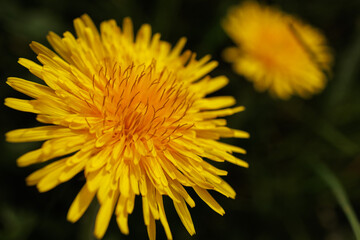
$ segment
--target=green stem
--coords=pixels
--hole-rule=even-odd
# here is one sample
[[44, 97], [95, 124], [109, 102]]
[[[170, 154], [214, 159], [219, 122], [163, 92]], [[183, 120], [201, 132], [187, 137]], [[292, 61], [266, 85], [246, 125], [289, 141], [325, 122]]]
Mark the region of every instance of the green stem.
[[334, 126], [330, 123], [319, 117], [318, 116], [318, 120], [314, 126], [314, 131], [325, 140], [336, 148], [350, 156], [352, 156], [359, 152], [359, 146], [352, 141], [341, 132]]
[[353, 231], [357, 240], [360, 240], [360, 226], [359, 221], [348, 198], [346, 193], [343, 187], [338, 179], [326, 165], [319, 161], [315, 162], [313, 162], [312, 165], [314, 169], [327, 185], [330, 187], [338, 202], [345, 214], [349, 221]]

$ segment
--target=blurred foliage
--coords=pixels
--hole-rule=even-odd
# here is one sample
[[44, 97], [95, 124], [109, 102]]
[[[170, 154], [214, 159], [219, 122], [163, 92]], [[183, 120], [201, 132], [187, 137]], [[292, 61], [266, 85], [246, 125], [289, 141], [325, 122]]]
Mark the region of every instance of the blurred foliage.
[[[355, 213], [360, 214], [360, 29], [360, 0], [317, 0], [304, 2], [299, 0], [274, 0], [265, 2], [279, 6], [285, 11], [299, 17], [323, 31], [332, 47], [336, 61], [333, 68], [333, 75], [324, 92], [307, 101], [294, 97], [288, 101], [272, 99], [268, 94], [255, 92], [251, 83], [233, 73], [230, 66], [222, 61], [221, 52], [223, 48], [232, 44], [220, 27], [221, 20], [230, 6], [239, 3], [234, 0], [160, 0], [150, 1], [130, 0], [79, 1], [62, 0], [0, 0], [0, 59], [1, 97], [25, 97], [4, 84], [7, 77], [14, 76], [37, 81], [35, 77], [16, 63], [19, 57], [36, 59], [28, 46], [32, 40], [46, 44], [46, 34], [50, 30], [60, 34], [67, 30], [74, 32], [71, 20], [87, 12], [98, 26], [101, 21], [114, 18], [119, 24], [126, 15], [133, 19], [136, 30], [143, 23], [151, 23], [154, 32], [160, 32], [163, 39], [174, 44], [182, 35], [188, 38], [187, 48], [197, 52], [199, 57], [210, 53], [220, 66], [211, 74], [215, 76], [223, 74], [229, 76], [230, 84], [216, 94], [236, 96], [238, 103], [247, 107], [245, 112], [228, 118], [229, 126], [251, 132], [250, 140], [226, 140], [249, 150], [244, 159], [250, 163], [250, 169], [245, 169], [227, 164], [219, 165], [230, 172], [225, 178], [237, 191], [237, 199], [231, 200], [214, 193], [215, 197], [224, 208], [227, 213], [222, 217], [213, 212], [192, 193], [198, 206], [191, 210], [197, 234], [190, 238], [177, 216], [168, 198], [165, 202], [167, 215], [175, 239], [253, 239], [259, 240], [276, 239], [314, 239], [339, 240], [356, 239], [349, 222], [332, 192], [316, 169], [315, 161], [321, 161], [340, 182], [347, 194]], [[40, 166], [21, 168], [16, 167], [16, 157], [39, 146], [39, 143], [14, 144], [6, 143], [3, 136], [1, 143], [0, 182], [0, 239], [8, 240], [27, 239], [92, 239], [93, 223], [98, 206], [95, 201], [79, 222], [72, 224], [66, 221], [67, 210], [85, 180], [81, 175], [49, 192], [40, 194], [35, 187], [26, 187], [24, 178]], [[134, 213], [129, 218], [130, 236], [122, 236], [113, 219], [104, 239], [143, 239], [147, 238], [141, 210], [141, 202], [137, 199]], [[40, 125], [35, 120], [35, 115], [16, 111], [1, 105], [1, 135], [13, 129]], [[157, 239], [166, 239], [162, 227], [158, 222]]]

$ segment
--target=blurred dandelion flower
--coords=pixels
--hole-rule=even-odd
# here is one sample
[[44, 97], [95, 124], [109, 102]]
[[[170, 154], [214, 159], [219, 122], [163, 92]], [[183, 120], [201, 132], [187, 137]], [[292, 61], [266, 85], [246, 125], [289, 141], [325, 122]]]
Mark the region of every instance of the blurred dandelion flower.
[[152, 35], [150, 26], [145, 24], [138, 31], [135, 40], [131, 20], [125, 17], [122, 29], [113, 20], [102, 22], [99, 33], [89, 16], [84, 15], [74, 21], [77, 38], [67, 31], [62, 38], [51, 32], [47, 37], [56, 53], [36, 42], [30, 44], [42, 66], [25, 58], [18, 61], [46, 84], [39, 84], [10, 76], [7, 83], [13, 88], [33, 98], [29, 100], [7, 98], [4, 104], [17, 110], [35, 113], [39, 122], [51, 125], [10, 131], [5, 135], [9, 142], [45, 141], [40, 149], [26, 153], [16, 161], [21, 167], [56, 159], [26, 178], [27, 185], [36, 185], [40, 192], [47, 191], [83, 172], [87, 181], [69, 208], [67, 219], [73, 223], [82, 216], [96, 195], [100, 208], [97, 214], [94, 233], [97, 238], [103, 238], [114, 211], [121, 233], [128, 234], [128, 215], [132, 213], [136, 195], [141, 195], [144, 220], [150, 239], [155, 239], [155, 220], [161, 221], [168, 239], [173, 239], [164, 210], [163, 195], [170, 197], [181, 220], [188, 232], [192, 235], [195, 231], [187, 205], [194, 208], [195, 204], [184, 187], [190, 187], [215, 211], [223, 216], [224, 210], [211, 196], [207, 190], [214, 190], [228, 197], [235, 198], [235, 191], [219, 177], [228, 173], [211, 165], [204, 158], [219, 162], [227, 161], [245, 167], [247, 163], [232, 155], [233, 152], [245, 154], [244, 149], [216, 141], [222, 137], [248, 138], [248, 133], [226, 127], [226, 120], [219, 118], [242, 111], [243, 107], [228, 108], [236, 102], [232, 97], [204, 97], [227, 84], [228, 80], [223, 76], [212, 78], [206, 75], [218, 65], [207, 56], [199, 60], [189, 50], [181, 53], [186, 40], [182, 37], [173, 49], [168, 42], [161, 41], [159, 34]]
[[226, 32], [238, 47], [230, 47], [224, 50], [223, 56], [226, 61], [233, 63], [233, 68], [236, 73], [243, 75], [249, 80], [254, 82], [255, 90], [262, 91], [269, 90], [273, 96], [283, 99], [287, 99], [294, 95], [298, 95], [304, 98], [307, 98], [316, 93], [322, 91], [326, 84], [327, 78], [325, 73], [329, 72], [332, 61], [332, 57], [326, 44], [326, 40], [320, 32], [312, 27], [301, 22], [297, 19], [278, 10], [267, 6], [259, 5], [257, 2], [249, 1], [231, 8], [223, 22], [223, 27]]

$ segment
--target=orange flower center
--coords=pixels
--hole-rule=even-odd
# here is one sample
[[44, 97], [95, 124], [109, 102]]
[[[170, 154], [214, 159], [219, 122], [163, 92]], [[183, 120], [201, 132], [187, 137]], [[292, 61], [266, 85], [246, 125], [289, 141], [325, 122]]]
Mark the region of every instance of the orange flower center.
[[93, 77], [93, 91], [89, 93], [92, 102], [88, 103], [93, 115], [97, 116], [98, 120], [94, 126], [89, 123], [90, 132], [94, 132], [101, 142], [110, 142], [115, 143], [125, 136], [125, 142], [128, 143], [143, 139], [154, 139], [157, 143], [166, 144], [172, 139], [181, 137], [181, 132], [192, 127], [186, 119], [186, 115], [194, 101], [194, 95], [190, 94], [184, 87], [184, 83], [180, 83], [174, 74], [166, 69], [158, 72], [154, 62], [149, 66], [142, 65], [138, 66], [132, 64], [124, 68], [118, 62], [114, 61], [111, 68], [100, 68], [98, 74]]

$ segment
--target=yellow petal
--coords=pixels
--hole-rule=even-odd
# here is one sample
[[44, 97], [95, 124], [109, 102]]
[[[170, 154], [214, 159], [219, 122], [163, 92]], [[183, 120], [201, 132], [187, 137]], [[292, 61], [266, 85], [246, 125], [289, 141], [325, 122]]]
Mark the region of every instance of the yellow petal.
[[152, 215], [151, 215], [149, 206], [147, 197], [146, 196], [142, 196], [142, 202], [143, 216], [145, 225], [148, 226], [150, 223], [150, 217], [152, 217]]
[[197, 115], [203, 119], [209, 119], [214, 118], [227, 116], [232, 115], [234, 114], [245, 110], [245, 107], [241, 106], [239, 106], [239, 107], [223, 109], [219, 110], [211, 111], [198, 112], [200, 113], [196, 114]]
[[204, 92], [206, 95], [214, 92], [222, 88], [227, 85], [229, 81], [227, 77], [225, 76], [216, 76], [218, 77], [210, 78], [205, 78], [199, 82], [194, 84], [193, 86], [195, 87], [199, 87], [199, 90]]
[[33, 98], [37, 98], [42, 96], [49, 97], [56, 97], [53, 90], [46, 86], [36, 83], [18, 78], [13, 77], [9, 77], [7, 80], [7, 84], [11, 85], [10, 86], [18, 91], [23, 93]]
[[98, 38], [99, 36], [98, 31], [96, 26], [92, 20], [89, 16], [88, 14], [84, 14], [81, 16], [81, 20], [85, 23], [85, 26], [90, 28], [94, 35], [95, 34]]
[[68, 158], [66, 158], [54, 162], [36, 171], [29, 175], [26, 179], [26, 183], [31, 186], [31, 185], [35, 185], [45, 176], [55, 171], [60, 168], [64, 168], [62, 167], [66, 166], [65, 163], [67, 159]]
[[236, 193], [232, 187], [227, 183], [224, 181], [223, 180], [220, 184], [214, 183], [215, 188], [213, 189], [215, 190], [226, 196], [234, 199], [236, 195]]
[[49, 140], [43, 144], [42, 148], [29, 152], [23, 155], [17, 159], [18, 166], [22, 167], [30, 165], [36, 163], [44, 162], [54, 158], [66, 155], [74, 152], [78, 150], [82, 147], [81, 144], [85, 141], [85, 137], [81, 135], [54, 139]]
[[206, 98], [205, 98], [196, 102], [195, 107], [197, 107], [202, 110], [208, 110], [219, 109], [231, 106], [235, 104], [236, 102], [235, 98], [234, 98], [230, 96], [216, 96], [218, 97]]
[[148, 24], [143, 24], [138, 31], [136, 37], [136, 46], [139, 46], [141, 50], [142, 49], [146, 49], [148, 46], [150, 42], [151, 34], [151, 26]]
[[39, 192], [44, 192], [48, 191], [52, 189], [61, 183], [61, 182], [59, 179], [59, 177], [63, 171], [66, 167], [65, 163], [64, 165], [63, 163], [62, 165], [52, 171], [47, 173], [37, 184], [37, 189], [38, 187]]
[[41, 141], [49, 139], [69, 136], [74, 135], [74, 134], [71, 129], [59, 126], [40, 126], [42, 127], [38, 127], [23, 129], [19, 129], [11, 131], [7, 133], [6, 134], [6, 140], [10, 142], [22, 142]]
[[127, 235], [129, 234], [128, 219], [128, 214], [126, 210], [126, 206], [125, 206], [128, 200], [129, 199], [120, 194], [119, 200], [118, 200], [116, 208], [116, 213], [117, 217], [116, 220], [120, 229], [122, 233]]
[[31, 48], [35, 53], [39, 55], [39, 54], [43, 54], [49, 56], [47, 57], [53, 58], [57, 56], [55, 53], [43, 45], [37, 42], [33, 41], [30, 45]]
[[36, 108], [35, 100], [27, 100], [12, 98], [6, 98], [4, 104], [9, 107], [20, 111], [36, 113], [41, 113], [41, 111], [37, 108]]
[[195, 191], [204, 202], [211, 208], [216, 212], [220, 214], [220, 215], [224, 215], [225, 211], [224, 210], [208, 192], [208, 191], [199, 187], [195, 186], [193, 188]]
[[156, 225], [154, 217], [150, 214], [150, 218], [149, 223], [147, 226], [147, 229], [149, 240], [155, 240], [156, 238]]
[[250, 136], [251, 135], [247, 132], [239, 130], [233, 130], [234, 132], [234, 137], [239, 138], [249, 138]]
[[180, 183], [176, 181], [172, 181], [171, 188], [173, 188], [176, 192], [176, 194], [174, 194], [177, 198], [177, 202], [180, 202], [180, 197], [176, 195], [181, 195], [182, 199], [183, 197], [187, 203], [191, 208], [195, 207], [195, 203], [193, 199], [190, 196], [185, 189]]
[[71, 222], [75, 222], [82, 216], [89, 206], [93, 199], [95, 195], [95, 192], [90, 192], [87, 187], [87, 185], [85, 184], [75, 198], [70, 207], [67, 216], [67, 220]]
[[72, 62], [70, 51], [66, 45], [65, 45], [60, 36], [59, 36], [53, 32], [49, 32], [47, 39], [50, 44], [57, 53], [69, 63], [71, 64], [73, 61]]
[[191, 236], [195, 234], [195, 230], [191, 216], [187, 207], [184, 201], [183, 200], [179, 203], [175, 202], [173, 202], [176, 210], [183, 224]]
[[110, 196], [102, 203], [96, 218], [95, 224], [94, 235], [99, 239], [103, 237], [108, 227], [111, 217], [113, 213], [116, 202], [118, 199], [119, 193], [116, 191]]
[[123, 31], [125, 39], [127, 39], [131, 42], [133, 42], [134, 33], [133, 32], [133, 26], [132, 22], [130, 18], [126, 17], [125, 19], [124, 17], [123, 24]]
[[186, 43], [187, 39], [184, 37], [183, 37], [179, 39], [175, 46], [172, 50], [169, 56], [170, 60], [172, 58], [178, 57], [181, 52], [183, 49]]
[[[83, 170], [86, 162], [84, 161], [80, 161], [78, 164], [70, 166], [67, 166], [60, 175], [59, 177], [59, 181], [64, 182], [70, 180], [72, 178], [81, 171]], [[70, 158], [76, 157], [75, 156], [75, 155], [71, 157]]]
[[106, 173], [105, 174], [105, 169], [102, 168], [92, 172], [87, 173], [86, 176], [87, 184], [89, 191], [94, 192], [98, 189]]
[[123, 213], [125, 214], [119, 214], [116, 219], [117, 222], [120, 229], [123, 234], [128, 235], [129, 233], [128, 221], [128, 217], [127, 213]]
[[18, 63], [27, 68], [28, 68], [31, 73], [40, 78], [42, 78], [42, 71], [43, 67], [40, 65], [30, 60], [23, 58], [19, 58]]
[[165, 210], [164, 209], [162, 196], [158, 193], [160, 192], [156, 192], [156, 198], [159, 210], [160, 220], [164, 228], [166, 235], [169, 240], [172, 239], [172, 236], [170, 228], [165, 214]]

